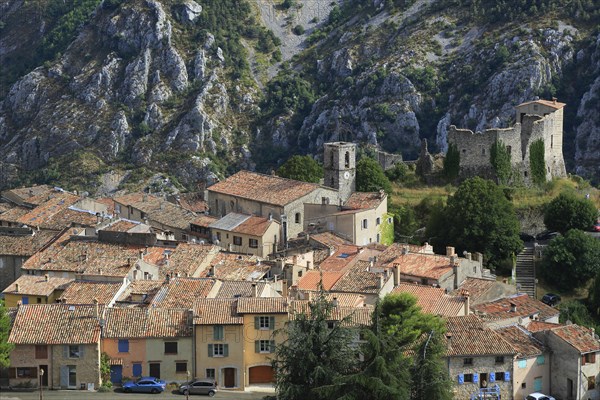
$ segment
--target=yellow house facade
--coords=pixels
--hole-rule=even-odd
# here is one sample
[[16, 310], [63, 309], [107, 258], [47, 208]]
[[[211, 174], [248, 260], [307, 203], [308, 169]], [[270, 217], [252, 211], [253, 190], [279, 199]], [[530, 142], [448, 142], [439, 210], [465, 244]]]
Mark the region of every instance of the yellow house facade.
[[275, 251], [276, 244], [280, 233], [280, 223], [272, 219], [259, 217], [244, 214], [230, 213], [210, 225], [213, 243], [217, 243], [223, 248], [229, 251], [265, 257]]
[[47, 274], [43, 276], [27, 275], [23, 275], [5, 289], [2, 293], [4, 297], [6, 307], [15, 307], [19, 304], [27, 305], [28, 304], [46, 304], [55, 303], [62, 294], [64, 290], [74, 279], [50, 276]]

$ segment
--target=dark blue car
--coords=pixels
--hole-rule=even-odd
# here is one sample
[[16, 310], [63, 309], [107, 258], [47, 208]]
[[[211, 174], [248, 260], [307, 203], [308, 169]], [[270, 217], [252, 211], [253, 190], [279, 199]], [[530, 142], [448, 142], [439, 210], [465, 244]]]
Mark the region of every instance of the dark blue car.
[[152, 377], [142, 377], [136, 381], [130, 381], [123, 384], [123, 391], [127, 393], [137, 392], [140, 393], [149, 393], [156, 394], [160, 393], [164, 391], [166, 387], [166, 382], [162, 380]]

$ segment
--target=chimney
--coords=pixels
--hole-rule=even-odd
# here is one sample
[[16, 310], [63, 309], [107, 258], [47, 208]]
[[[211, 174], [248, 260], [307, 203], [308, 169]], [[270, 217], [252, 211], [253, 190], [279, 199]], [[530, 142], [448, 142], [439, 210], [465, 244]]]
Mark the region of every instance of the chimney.
[[394, 281], [394, 285], [395, 287], [399, 285], [400, 283], [400, 264], [395, 263], [393, 267]]
[[47, 282], [49, 281], [49, 276], [48, 274], [44, 274], [44, 281]]
[[449, 350], [450, 349], [452, 348], [452, 333], [448, 332], [447, 332], [445, 336], [447, 340]]
[[517, 306], [516, 304], [511, 302], [510, 305], [510, 312], [515, 313], [517, 312]]
[[99, 317], [99, 302], [97, 298], [95, 296], [93, 299], [93, 302], [95, 306], [95, 318], [98, 319]]
[[167, 283], [167, 285], [170, 281], [170, 274], [167, 273], [165, 279], [165, 283]]
[[448, 256], [449, 257], [454, 255], [455, 253], [455, 248], [451, 246], [447, 246], [446, 249], [446, 256]]
[[338, 301], [337, 297], [333, 297], [332, 305], [333, 307], [337, 307], [338, 305]]
[[463, 296], [465, 301], [465, 316], [469, 315], [470, 313], [470, 294], [468, 290], [464, 290], [463, 292]]
[[19, 292], [19, 283], [15, 283], [15, 292]]
[[144, 252], [145, 251], [141, 250], [139, 252], [139, 260], [143, 261], [144, 259]]
[[402, 255], [405, 255], [409, 253], [409, 247], [407, 245], [403, 245], [405, 246], [402, 246]]
[[465, 255], [466, 259], [470, 261], [472, 260], [472, 254], [469, 252], [468, 251]]
[[287, 282], [287, 280], [281, 280], [282, 296], [285, 298], [287, 298], [289, 294], [288, 291], [289, 293]]
[[378, 289], [382, 289], [384, 285], [385, 281], [384, 283], [384, 278], [383, 274], [379, 274], [378, 279], [379, 277], [378, 284]]
[[553, 104], [556, 104], [557, 102], [557, 98], [556, 97], [552, 97]]
[[258, 292], [257, 285], [256, 283], [252, 283], [252, 297], [258, 297]]
[[99, 224], [102, 222], [102, 218], [100, 213], [98, 211], [96, 214], [96, 223]]

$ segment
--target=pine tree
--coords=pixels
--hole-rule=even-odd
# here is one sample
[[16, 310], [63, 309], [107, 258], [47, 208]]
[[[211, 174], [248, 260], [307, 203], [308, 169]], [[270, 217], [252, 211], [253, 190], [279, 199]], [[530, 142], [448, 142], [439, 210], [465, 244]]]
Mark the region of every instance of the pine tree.
[[452, 384], [443, 358], [446, 350], [442, 340], [440, 331], [432, 331], [426, 335], [416, 350], [414, 358], [414, 365], [412, 369], [412, 379], [413, 383], [412, 387], [411, 400], [428, 400], [432, 399], [441, 400], [453, 400]]
[[10, 333], [11, 325], [10, 317], [9, 316], [2, 300], [0, 300], [0, 367], [8, 367], [10, 363], [9, 357], [14, 345], [8, 342], [8, 338]]

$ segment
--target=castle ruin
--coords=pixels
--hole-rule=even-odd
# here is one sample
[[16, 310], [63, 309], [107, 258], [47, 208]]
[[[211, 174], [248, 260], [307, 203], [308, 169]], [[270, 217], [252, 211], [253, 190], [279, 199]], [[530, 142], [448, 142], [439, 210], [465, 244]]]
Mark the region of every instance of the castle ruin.
[[492, 146], [496, 140], [501, 141], [506, 147], [510, 155], [513, 172], [519, 172], [525, 184], [531, 184], [530, 145], [539, 139], [543, 139], [544, 147], [544, 158], [546, 169], [546, 180], [550, 180], [555, 177], [566, 177], [566, 171], [562, 152], [563, 130], [563, 113], [565, 104], [557, 102], [555, 98], [551, 101], [545, 100], [536, 100], [523, 103], [515, 107], [516, 111], [516, 122], [513, 127], [502, 129], [494, 128], [475, 133], [467, 129], [459, 129], [453, 125], [449, 127], [448, 136], [448, 143], [455, 145], [460, 154], [460, 179], [476, 176], [492, 179], [497, 178], [490, 162], [490, 153]]

